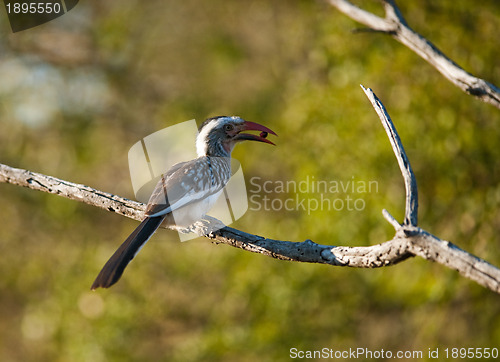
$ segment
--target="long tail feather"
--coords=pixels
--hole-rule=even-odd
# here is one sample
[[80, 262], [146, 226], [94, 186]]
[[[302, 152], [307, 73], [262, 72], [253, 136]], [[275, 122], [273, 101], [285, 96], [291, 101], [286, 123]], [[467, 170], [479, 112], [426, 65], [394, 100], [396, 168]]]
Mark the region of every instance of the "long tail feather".
[[146, 217], [141, 223], [127, 239], [121, 245], [103, 267], [92, 285], [91, 290], [94, 290], [100, 287], [108, 288], [117, 282], [123, 273], [126, 267], [158, 228], [166, 216], [160, 216], [158, 217]]

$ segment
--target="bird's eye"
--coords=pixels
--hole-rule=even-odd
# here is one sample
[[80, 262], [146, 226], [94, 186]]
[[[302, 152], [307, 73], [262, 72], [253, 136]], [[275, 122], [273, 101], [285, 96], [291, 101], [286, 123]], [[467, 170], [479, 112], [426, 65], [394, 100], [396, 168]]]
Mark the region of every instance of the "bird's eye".
[[225, 124], [227, 125], [224, 125], [224, 129], [225, 131], [229, 131], [233, 130], [233, 125], [229, 124]]

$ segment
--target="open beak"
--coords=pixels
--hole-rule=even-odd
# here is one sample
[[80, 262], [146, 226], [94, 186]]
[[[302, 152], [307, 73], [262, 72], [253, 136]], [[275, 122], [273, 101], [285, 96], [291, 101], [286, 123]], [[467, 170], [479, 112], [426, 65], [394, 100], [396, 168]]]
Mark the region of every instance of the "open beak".
[[278, 135], [275, 132], [268, 128], [262, 125], [253, 122], [245, 121], [240, 131], [261, 131], [260, 135], [251, 134], [243, 133], [238, 133], [234, 139], [237, 140], [249, 140], [262, 142], [270, 144], [275, 145], [275, 144], [266, 138], [268, 134], [272, 134], [276, 136]]

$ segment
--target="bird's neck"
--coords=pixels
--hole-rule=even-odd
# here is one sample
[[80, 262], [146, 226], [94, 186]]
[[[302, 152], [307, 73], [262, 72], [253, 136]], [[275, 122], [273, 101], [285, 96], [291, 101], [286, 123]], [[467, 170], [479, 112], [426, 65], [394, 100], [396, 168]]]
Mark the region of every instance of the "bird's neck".
[[208, 142], [200, 145], [197, 141], [197, 153], [198, 157], [202, 157], [206, 156], [211, 157], [215, 157], [230, 158], [232, 149], [226, 149], [222, 143], [218, 142]]

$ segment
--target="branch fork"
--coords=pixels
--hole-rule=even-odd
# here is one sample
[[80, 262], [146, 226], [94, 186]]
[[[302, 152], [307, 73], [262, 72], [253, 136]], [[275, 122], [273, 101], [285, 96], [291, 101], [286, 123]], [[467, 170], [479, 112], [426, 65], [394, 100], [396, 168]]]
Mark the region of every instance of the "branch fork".
[[368, 31], [385, 33], [390, 35], [395, 39], [413, 51], [436, 69], [446, 78], [456, 86], [466, 93], [475, 97], [500, 109], [500, 88], [489, 82], [473, 75], [469, 73], [459, 66], [442, 52], [432, 43], [420, 34], [411, 29], [394, 0], [380, 0], [383, 4], [385, 12], [385, 18], [380, 17], [360, 8], [347, 0], [328, 0], [328, 3], [347, 16], [356, 21], [368, 27]]

